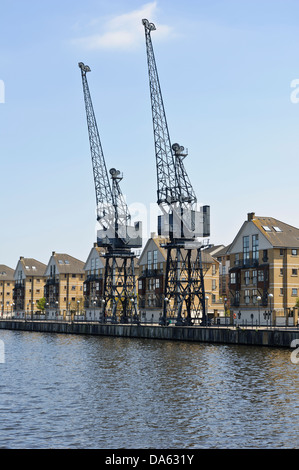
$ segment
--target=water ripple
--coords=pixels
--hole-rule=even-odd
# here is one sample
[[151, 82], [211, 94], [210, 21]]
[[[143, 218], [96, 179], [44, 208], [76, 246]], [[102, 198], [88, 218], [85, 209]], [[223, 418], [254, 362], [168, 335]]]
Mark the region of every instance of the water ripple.
[[1, 338], [5, 343], [5, 364], [0, 364], [0, 436], [1, 448], [166, 448], [298, 448], [299, 407], [297, 403], [298, 367], [290, 362], [290, 350], [237, 346], [193, 344], [180, 342], [61, 335], [6, 331], [1, 331]]

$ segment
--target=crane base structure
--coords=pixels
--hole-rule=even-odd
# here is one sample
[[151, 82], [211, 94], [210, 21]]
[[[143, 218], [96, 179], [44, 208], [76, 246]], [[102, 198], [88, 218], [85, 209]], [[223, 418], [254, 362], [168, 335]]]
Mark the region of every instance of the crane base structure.
[[204, 274], [207, 269], [202, 261], [202, 251], [205, 245], [195, 247], [193, 243], [189, 246], [186, 246], [185, 239], [183, 243], [177, 240], [174, 240], [161, 246], [167, 251], [167, 254], [164, 293], [163, 314], [160, 320], [160, 325], [168, 325], [170, 321], [175, 321], [176, 326], [189, 326], [199, 324], [205, 325], [207, 322], [204, 279]]
[[112, 250], [108, 250], [104, 255], [105, 261], [105, 268], [104, 283], [103, 298], [102, 323], [106, 323], [109, 319], [111, 323], [140, 323], [137, 306], [136, 276], [135, 275], [135, 254], [130, 251], [116, 252]]

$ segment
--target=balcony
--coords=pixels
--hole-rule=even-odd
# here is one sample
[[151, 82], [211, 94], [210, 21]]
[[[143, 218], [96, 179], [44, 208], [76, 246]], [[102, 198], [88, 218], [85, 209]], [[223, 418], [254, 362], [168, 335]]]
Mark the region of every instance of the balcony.
[[239, 260], [235, 260], [234, 265], [235, 267], [244, 268], [251, 268], [258, 267], [259, 265], [259, 260], [255, 258], [248, 258], [244, 260], [243, 259]]
[[15, 280], [15, 284], [14, 288], [16, 289], [20, 289], [24, 288], [25, 284], [24, 280], [17, 280], [16, 282]]
[[51, 277], [46, 280], [46, 284], [44, 285], [48, 286], [52, 285], [59, 284], [59, 279], [55, 277]]
[[91, 275], [87, 275], [85, 283], [86, 282], [98, 281], [98, 282], [103, 280], [103, 277], [98, 275], [99, 274], [89, 274]]
[[144, 269], [143, 269], [140, 275], [140, 277], [156, 277], [160, 275], [163, 275], [163, 269], [150, 269], [146, 268]]

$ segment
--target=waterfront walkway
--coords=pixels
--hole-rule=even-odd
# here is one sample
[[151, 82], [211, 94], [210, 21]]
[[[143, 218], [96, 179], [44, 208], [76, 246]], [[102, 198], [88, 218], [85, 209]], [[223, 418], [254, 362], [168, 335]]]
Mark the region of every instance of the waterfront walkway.
[[247, 327], [228, 325], [194, 326], [176, 326], [174, 325], [164, 326], [152, 324], [123, 324], [101, 323], [93, 321], [71, 321], [6, 319], [0, 321], [0, 329], [37, 332], [46, 333], [77, 334], [134, 338], [168, 340], [197, 342], [217, 344], [240, 344], [256, 346], [287, 347], [287, 348], [294, 347], [294, 340], [298, 340], [299, 345], [299, 328], [293, 327], [265, 327], [247, 326]]

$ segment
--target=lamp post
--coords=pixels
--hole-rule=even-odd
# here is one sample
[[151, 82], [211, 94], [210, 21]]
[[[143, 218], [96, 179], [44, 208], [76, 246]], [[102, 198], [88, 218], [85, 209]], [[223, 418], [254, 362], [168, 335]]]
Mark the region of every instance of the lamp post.
[[271, 292], [268, 296], [270, 300], [270, 313], [269, 311], [270, 315], [270, 327], [272, 324], [272, 303], [273, 295]]
[[258, 303], [258, 311], [259, 323], [259, 327], [260, 325], [260, 303], [261, 297], [259, 296], [257, 297]]
[[100, 300], [101, 305], [99, 315], [99, 322], [105, 323], [105, 301], [102, 297]]
[[209, 302], [209, 296], [207, 295], [205, 296], [206, 302], [206, 318], [204, 319], [205, 323], [205, 326], [209, 325], [208, 324], [208, 311], [209, 305], [208, 300]]

